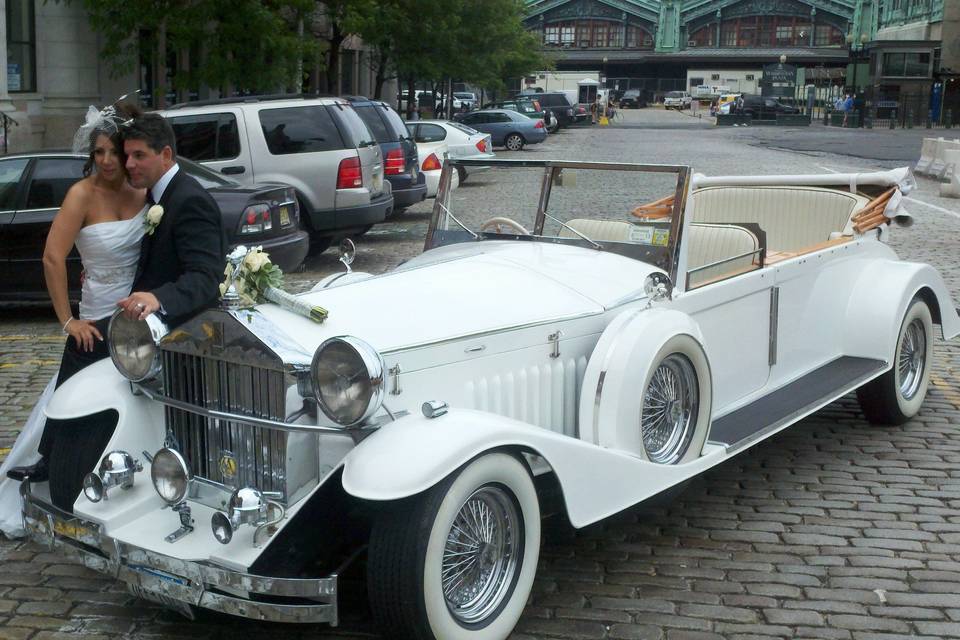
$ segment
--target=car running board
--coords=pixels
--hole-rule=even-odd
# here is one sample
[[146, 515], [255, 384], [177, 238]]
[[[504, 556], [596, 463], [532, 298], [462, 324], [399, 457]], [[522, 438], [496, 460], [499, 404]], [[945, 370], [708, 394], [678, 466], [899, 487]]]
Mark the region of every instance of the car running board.
[[713, 421], [708, 441], [725, 446], [730, 453], [743, 448], [771, 433], [799, 420], [836, 399], [841, 397], [883, 372], [888, 367], [885, 361], [857, 357], [843, 356], [820, 367], [764, 397]]

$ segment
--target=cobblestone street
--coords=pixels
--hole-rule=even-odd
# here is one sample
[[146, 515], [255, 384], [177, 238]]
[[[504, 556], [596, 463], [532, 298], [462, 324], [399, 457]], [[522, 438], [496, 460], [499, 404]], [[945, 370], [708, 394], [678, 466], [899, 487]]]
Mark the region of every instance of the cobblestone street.
[[[841, 640], [893, 640], [897, 638], [960, 638], [960, 340], [948, 345], [938, 339], [929, 395], [919, 416], [902, 427], [873, 428], [863, 418], [852, 394], [693, 481], [679, 497], [630, 509], [598, 525], [575, 531], [557, 518], [548, 518], [534, 593], [513, 637], [637, 640], [755, 640], [775, 638], [821, 638]], [[612, 126], [564, 130], [520, 152], [496, 152], [502, 158], [591, 160], [683, 164], [708, 175], [820, 173], [881, 170], [912, 164], [918, 158], [923, 130], [848, 130], [815, 125], [807, 129], [715, 128], [711, 119], [657, 109], [626, 111]], [[77, 634], [87, 638], [376, 638], [361, 596], [348, 594], [341, 624], [338, 628], [257, 623], [201, 611], [194, 623], [130, 595], [116, 582], [34, 544], [0, 537], [0, 638], [48, 640]], [[56, 318], [47, 306], [0, 306], [0, 444], [4, 456], [41, 391], [57, 370], [63, 341]], [[943, 275], [955, 302], [960, 303], [960, 201], [940, 198], [937, 183], [918, 176], [919, 187], [904, 203], [916, 219], [911, 229], [892, 229], [890, 245], [905, 259], [931, 263]], [[427, 200], [357, 239], [355, 270], [382, 273], [421, 251], [433, 201]], [[299, 291], [341, 267], [333, 249], [308, 258], [303, 271], [287, 275], [288, 288]], [[518, 195], [505, 188], [488, 207], [491, 216], [509, 208]], [[462, 198], [483, 187], [483, 174], [476, 174], [454, 194]], [[597, 211], [616, 210], [613, 203], [597, 202]]]

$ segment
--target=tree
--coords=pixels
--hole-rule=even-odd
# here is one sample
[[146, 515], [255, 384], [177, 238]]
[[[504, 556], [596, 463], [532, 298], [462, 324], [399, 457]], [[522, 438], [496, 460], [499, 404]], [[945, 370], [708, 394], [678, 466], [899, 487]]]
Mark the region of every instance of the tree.
[[[174, 88], [184, 90], [205, 85], [217, 88], [226, 96], [236, 91], [263, 92], [299, 85], [298, 73], [303, 59], [316, 49], [316, 42], [300, 35], [296, 26], [305, 13], [315, 6], [312, 0], [63, 0], [67, 2], [79, 1], [87, 11], [91, 25], [103, 38], [102, 55], [114, 76], [136, 70], [143, 53], [152, 63], [154, 74], [154, 107], [164, 107], [168, 74]], [[191, 65], [190, 55], [198, 55], [200, 59]], [[169, 62], [174, 62], [172, 72], [168, 73]]]

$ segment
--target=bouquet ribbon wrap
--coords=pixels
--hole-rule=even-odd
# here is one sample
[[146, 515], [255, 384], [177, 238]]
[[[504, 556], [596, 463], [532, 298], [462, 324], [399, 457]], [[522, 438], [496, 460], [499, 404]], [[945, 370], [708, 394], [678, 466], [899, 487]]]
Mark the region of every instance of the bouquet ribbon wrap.
[[283, 290], [273, 286], [269, 286], [262, 292], [265, 299], [276, 304], [289, 311], [303, 316], [319, 323], [326, 319], [328, 314], [327, 310], [319, 306], [311, 305], [305, 301], [297, 298]]

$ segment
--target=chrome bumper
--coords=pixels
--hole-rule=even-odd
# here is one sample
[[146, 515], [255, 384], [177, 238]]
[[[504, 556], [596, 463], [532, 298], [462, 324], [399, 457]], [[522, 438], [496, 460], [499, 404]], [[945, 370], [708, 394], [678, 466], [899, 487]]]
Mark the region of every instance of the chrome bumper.
[[[34, 541], [60, 550], [89, 568], [112, 576], [126, 583], [132, 592], [146, 599], [165, 605], [189, 616], [193, 606], [257, 620], [296, 623], [326, 623], [336, 626], [338, 622], [337, 597], [337, 575], [319, 579], [276, 578], [246, 574], [196, 562], [186, 561], [139, 548], [106, 536], [99, 525], [68, 514], [30, 494], [25, 482], [22, 488], [24, 524], [28, 535]], [[250, 599], [261, 595], [288, 598], [295, 603], [289, 604], [268, 603]]]

